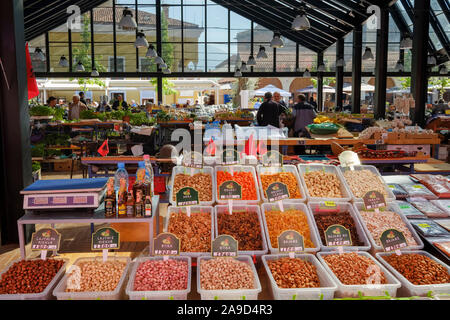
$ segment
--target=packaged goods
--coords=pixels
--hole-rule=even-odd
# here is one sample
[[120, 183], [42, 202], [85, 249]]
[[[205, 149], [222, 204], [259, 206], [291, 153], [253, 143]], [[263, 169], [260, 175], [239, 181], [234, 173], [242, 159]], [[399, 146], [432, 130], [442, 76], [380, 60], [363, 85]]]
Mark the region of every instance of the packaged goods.
[[396, 197], [398, 199], [403, 199], [407, 197], [408, 195], [408, 193], [402, 188], [400, 184], [393, 183], [389, 183], [388, 186]]
[[384, 195], [386, 200], [390, 197], [386, 189], [383, 181], [381, 181], [380, 177], [371, 171], [367, 169], [363, 169], [361, 170], [344, 170], [343, 174], [347, 184], [355, 197], [358, 198], [362, 198], [367, 192], [372, 191], [377, 191]]
[[299, 188], [295, 175], [291, 172], [281, 172], [279, 173], [275, 173], [271, 174], [267, 173], [261, 173], [260, 176], [261, 180], [262, 188], [267, 199], [266, 189], [270, 186], [269, 185], [276, 182], [280, 182], [284, 184], [288, 187], [289, 195], [289, 199], [294, 199], [303, 198]]
[[423, 219], [421, 220], [410, 220], [411, 223], [416, 230], [421, 234], [426, 237], [435, 236], [445, 236], [450, 235], [450, 233], [445, 229], [432, 220], [428, 219]]
[[188, 279], [188, 261], [169, 259], [167, 260], [148, 260], [141, 263], [137, 269], [134, 281], [134, 291], [152, 291], [175, 290], [183, 290], [187, 289]]
[[303, 176], [305, 183], [309, 193], [310, 197], [325, 198], [343, 198], [343, 195], [341, 191], [341, 183], [337, 175], [333, 173], [320, 170], [316, 170], [314, 171], [306, 172]]
[[337, 224], [343, 226], [349, 230], [351, 235], [352, 246], [363, 246], [365, 245], [359, 238], [355, 222], [349, 212], [338, 212], [334, 213], [315, 213], [314, 218], [323, 244], [326, 245], [325, 236], [325, 232], [329, 226]]
[[303, 260], [299, 258], [282, 257], [282, 258], [267, 261], [268, 266], [277, 285], [281, 288], [309, 288], [320, 287], [320, 283], [316, 268], [311, 262]]
[[439, 200], [431, 200], [431, 202], [447, 213], [450, 217], [450, 199], [443, 199]]
[[450, 257], [450, 238], [448, 238], [444, 240], [434, 241], [433, 240], [432, 244], [442, 251], [448, 257]]
[[197, 173], [191, 176], [192, 175], [181, 173], [175, 174], [173, 185], [172, 200], [175, 201], [177, 192], [185, 187], [192, 187], [198, 191], [199, 201], [206, 202], [211, 202], [212, 200], [213, 187], [212, 182], [212, 176], [207, 173]]
[[405, 216], [409, 218], [425, 218], [425, 215], [414, 207], [413, 205], [408, 202], [404, 201], [401, 201], [397, 200], [396, 203], [401, 213]]
[[436, 224], [437, 223], [441, 226], [448, 231], [450, 231], [450, 219], [438, 219], [440, 220], [436, 220]]
[[427, 188], [440, 198], [450, 198], [450, 178], [447, 176], [432, 174], [413, 174], [412, 177], [418, 180], [422, 183], [427, 186]]
[[435, 195], [423, 185], [421, 184], [409, 183], [405, 183], [407, 184], [400, 184], [407, 193], [410, 198], [415, 198], [419, 197], [432, 200], [433, 199], [437, 199], [437, 196]]
[[447, 269], [443, 266], [427, 256], [415, 253], [404, 253], [400, 255], [393, 254], [382, 256], [391, 266], [405, 277], [409, 281], [415, 285], [443, 284], [450, 283], [450, 275]]
[[255, 289], [255, 282], [253, 270], [248, 263], [231, 258], [215, 258], [208, 260], [201, 260], [200, 267], [200, 279], [201, 289], [206, 290], [230, 290], [251, 289]]
[[427, 217], [432, 218], [447, 218], [448, 214], [436, 206], [432, 203], [425, 199], [421, 200], [415, 200], [417, 201], [410, 200], [408, 201], [412, 204], [419, 210], [427, 216]]
[[222, 171], [217, 171], [217, 196], [219, 200], [219, 186], [224, 182], [229, 180], [237, 182], [241, 186], [242, 196], [242, 200], [258, 200], [257, 190], [255, 184], [254, 176], [252, 172], [238, 171], [231, 174], [230, 172]]

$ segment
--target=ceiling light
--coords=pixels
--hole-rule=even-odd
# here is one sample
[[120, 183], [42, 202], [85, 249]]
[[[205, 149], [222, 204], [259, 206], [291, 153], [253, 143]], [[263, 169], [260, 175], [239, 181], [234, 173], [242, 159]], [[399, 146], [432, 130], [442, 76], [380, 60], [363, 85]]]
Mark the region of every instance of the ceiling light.
[[171, 74], [171, 70], [169, 68], [165, 68], [161, 71], [165, 74]]
[[62, 57], [61, 55], [59, 62], [59, 66], [64, 67], [69, 67], [69, 61], [65, 58], [64, 54]]
[[412, 40], [409, 36], [405, 36], [400, 42], [400, 49], [412, 49]]
[[164, 63], [164, 61], [160, 56], [156, 56], [158, 57], [155, 57], [154, 62], [159, 65], [160, 64]]
[[265, 59], [269, 58], [268, 57], [265, 51], [265, 47], [264, 46], [260, 46], [259, 52], [258, 53], [256, 57], [257, 59], [261, 59], [261, 58]]
[[446, 65], [444, 64], [440, 66], [439, 73], [443, 75], [448, 74], [448, 70]]
[[92, 69], [91, 76], [92, 77], [98, 77], [99, 75], [99, 73], [95, 67]]
[[137, 36], [134, 44], [136, 48], [141, 48], [145, 47], [145, 48], [149, 47], [148, 41], [146, 40], [145, 35], [143, 32], [143, 30], [141, 30], [141, 31], [137, 33]]
[[306, 67], [304, 74], [303, 72], [303, 77], [306, 78], [310, 78], [311, 76], [311, 75], [308, 69]]
[[45, 55], [42, 50], [38, 47], [37, 47], [34, 52], [32, 56], [32, 60], [35, 61], [42, 61], [42, 62], [46, 60]]
[[168, 68], [167, 64], [164, 62], [160, 64], [159, 63], [159, 68], [162, 69], [163, 69], [163, 70]]
[[239, 68], [237, 68], [234, 74], [234, 77], [242, 77], [242, 74]]
[[339, 58], [336, 62], [336, 67], [344, 67], [345, 65], [345, 60], [343, 58]]
[[250, 66], [254, 66], [256, 65], [256, 61], [254, 57], [252, 56], [254, 55], [250, 55], [249, 60], [248, 58], [247, 65]]
[[374, 59], [374, 56], [370, 48], [368, 47], [366, 47], [365, 51], [362, 57], [363, 60], [367, 60]]
[[127, 8], [129, 7], [125, 7], [125, 8], [123, 11], [123, 15], [119, 23], [119, 27], [126, 30], [127, 29], [135, 29], [137, 28], [137, 24], [134, 18], [133, 17], [132, 11]]
[[317, 70], [319, 71], [317, 72], [325, 72], [325, 66], [323, 63], [319, 65]]
[[246, 63], [242, 61], [241, 64], [240, 70], [244, 72], [248, 71], [248, 69]]
[[354, 17], [355, 17], [355, 14], [354, 14], [352, 9], [349, 13], [349, 16]]
[[303, 8], [301, 8], [298, 14], [293, 21], [291, 27], [292, 29], [297, 31], [308, 30], [310, 27], [310, 23]]
[[85, 71], [85, 67], [83, 65], [81, 61], [79, 61], [76, 67], [76, 71], [83, 72], [81, 71]]
[[270, 47], [275, 48], [280, 48], [284, 47], [284, 43], [281, 37], [280, 33], [276, 32], [275, 31], [274, 36], [270, 43]]
[[395, 67], [395, 71], [398, 72], [402, 72], [404, 70], [404, 66], [401, 60], [398, 60]]
[[427, 59], [427, 65], [431, 65], [433, 66], [437, 64], [437, 61], [435, 56], [433, 55], [429, 55]]
[[146, 56], [146, 57], [155, 58], [159, 55], [157, 53], [154, 49], [154, 46], [151, 44], [150, 44], [147, 51]]

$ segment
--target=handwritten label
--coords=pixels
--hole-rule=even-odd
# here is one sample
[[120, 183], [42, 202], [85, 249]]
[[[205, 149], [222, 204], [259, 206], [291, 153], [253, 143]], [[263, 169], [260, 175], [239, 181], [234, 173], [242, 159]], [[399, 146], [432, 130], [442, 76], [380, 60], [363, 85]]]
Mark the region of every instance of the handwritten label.
[[343, 226], [341, 225], [331, 225], [326, 229], [325, 234], [326, 245], [329, 246], [351, 246], [352, 244], [351, 236], [350, 231]]
[[384, 250], [384, 251], [388, 252], [397, 250], [401, 248], [407, 247], [407, 243], [405, 237], [403, 233], [395, 229], [387, 229], [381, 234], [380, 239], [381, 244]]
[[304, 240], [302, 235], [296, 231], [294, 230], [287, 230], [283, 232], [278, 236], [278, 243], [279, 251], [284, 253], [285, 252], [300, 252], [304, 251]]
[[290, 196], [288, 188], [286, 184], [280, 182], [276, 182], [271, 184], [270, 184], [266, 190], [266, 194], [269, 202], [274, 202], [289, 198]]
[[211, 246], [212, 250], [211, 252], [213, 257], [236, 257], [238, 252], [238, 242], [236, 239], [229, 235], [220, 235], [213, 240]]
[[369, 191], [364, 195], [363, 199], [365, 207], [368, 210], [377, 209], [382, 207], [386, 207], [386, 202], [384, 196], [384, 195], [377, 191]]
[[53, 250], [57, 251], [59, 250], [61, 235], [55, 229], [51, 228], [45, 228], [37, 231], [32, 234], [31, 247], [32, 251]]
[[240, 156], [238, 152], [234, 149], [225, 149], [227, 150], [223, 150], [221, 156], [222, 161], [222, 165], [232, 165], [239, 164], [240, 162]]
[[176, 200], [177, 206], [189, 206], [198, 205], [199, 203], [199, 198], [198, 191], [195, 189], [191, 187], [184, 187], [176, 193]]
[[179, 255], [180, 251], [180, 240], [174, 234], [170, 233], [160, 233], [154, 240], [154, 255], [159, 256], [174, 256]]
[[283, 156], [280, 152], [273, 150], [271, 150], [262, 155], [262, 162], [263, 166], [283, 166]]
[[91, 249], [94, 250], [98, 250], [119, 249], [120, 247], [120, 233], [113, 228], [109, 227], [105, 227], [97, 230], [92, 236]]
[[224, 182], [219, 186], [219, 199], [224, 200], [240, 200], [242, 197], [242, 189], [241, 185], [236, 182], [231, 180], [228, 180]]
[[192, 152], [185, 153], [187, 154], [183, 157], [182, 165], [186, 167], [195, 168], [203, 168], [203, 158], [202, 154], [198, 152], [192, 151]]

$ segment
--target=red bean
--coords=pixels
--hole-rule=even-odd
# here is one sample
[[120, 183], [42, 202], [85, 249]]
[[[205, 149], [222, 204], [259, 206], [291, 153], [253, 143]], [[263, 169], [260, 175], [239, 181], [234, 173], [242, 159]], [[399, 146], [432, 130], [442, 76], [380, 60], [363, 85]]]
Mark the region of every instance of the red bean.
[[134, 284], [134, 291], [153, 291], [176, 290], [183, 290], [187, 289], [188, 275], [188, 263], [185, 261], [171, 259], [167, 260], [149, 260], [141, 263], [137, 269]]

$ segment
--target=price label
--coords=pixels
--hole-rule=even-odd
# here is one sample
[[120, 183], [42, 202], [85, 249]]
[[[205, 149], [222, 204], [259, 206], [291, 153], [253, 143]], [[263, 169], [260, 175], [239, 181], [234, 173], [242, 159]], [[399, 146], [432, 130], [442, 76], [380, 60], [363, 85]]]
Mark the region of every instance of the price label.
[[423, 189], [423, 186], [421, 185], [413, 185], [413, 188], [419, 189]]
[[266, 192], [267, 198], [269, 202], [274, 202], [289, 198], [290, 196], [288, 188], [286, 184], [280, 182], [277, 182], [270, 184], [266, 190]]
[[280, 152], [273, 150], [271, 150], [267, 152], [262, 156], [262, 162], [263, 166], [283, 166], [283, 156]]
[[377, 209], [382, 207], [386, 207], [386, 202], [384, 196], [384, 195], [377, 191], [369, 191], [364, 195], [363, 199], [365, 207], [368, 210]]
[[92, 250], [97, 250], [120, 249], [120, 233], [113, 228], [109, 227], [104, 227], [106, 228], [101, 228], [96, 231], [92, 236], [91, 247]]
[[351, 236], [350, 231], [343, 226], [341, 225], [331, 225], [324, 231], [325, 235], [326, 245], [329, 246], [337, 247], [344, 246], [351, 246], [352, 244]]
[[336, 205], [334, 201], [326, 201], [324, 202], [325, 206], [330, 207], [336, 207]]
[[305, 251], [304, 250], [304, 240], [302, 235], [296, 231], [294, 230], [287, 230], [283, 232], [278, 236], [278, 245], [280, 253], [299, 252]]
[[61, 236], [55, 229], [51, 228], [45, 228], [37, 231], [32, 234], [31, 247], [33, 251], [51, 250], [58, 251], [60, 246], [60, 242]]
[[231, 180], [228, 180], [224, 182], [219, 186], [219, 199], [222, 200], [240, 200], [242, 197], [242, 189], [241, 185], [236, 182]]
[[177, 206], [191, 206], [198, 205], [199, 203], [199, 198], [198, 191], [195, 189], [191, 187], [185, 187], [181, 189], [176, 193], [176, 200]]
[[375, 144], [378, 145], [384, 144], [384, 141], [381, 139], [377, 139], [379, 140], [375, 140]]
[[238, 152], [234, 149], [225, 149], [227, 150], [223, 150], [221, 156], [222, 161], [222, 165], [232, 165], [239, 164], [240, 162], [240, 156]]
[[425, 223], [420, 223], [416, 225], [422, 228], [431, 228], [431, 226], [429, 224]]
[[384, 250], [384, 251], [388, 252], [398, 250], [401, 248], [407, 247], [407, 244], [406, 239], [403, 233], [395, 229], [387, 229], [381, 234], [380, 239], [381, 244]]
[[400, 205], [400, 207], [399, 205], [400, 209], [408, 209], [412, 207], [409, 205]]
[[183, 158], [182, 164], [184, 165], [182, 166], [193, 168], [203, 168], [203, 158], [202, 154], [198, 152], [192, 151], [193, 152], [188, 152]]
[[306, 140], [298, 140], [297, 144], [300, 145], [306, 145]]
[[160, 233], [154, 240], [154, 255], [159, 256], [174, 256], [179, 255], [180, 251], [180, 240], [174, 234], [170, 233]]
[[213, 257], [236, 257], [238, 252], [238, 242], [236, 239], [229, 235], [220, 235], [213, 240], [212, 243], [211, 247], [212, 249], [211, 253]]

